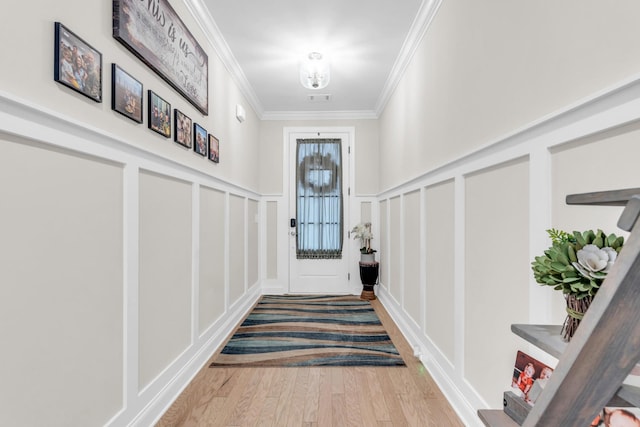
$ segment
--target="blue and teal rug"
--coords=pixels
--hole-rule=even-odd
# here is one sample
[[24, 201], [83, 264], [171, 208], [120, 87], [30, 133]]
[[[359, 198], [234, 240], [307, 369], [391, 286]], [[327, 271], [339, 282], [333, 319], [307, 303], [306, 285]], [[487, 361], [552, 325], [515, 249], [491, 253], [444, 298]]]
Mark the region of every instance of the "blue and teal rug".
[[214, 367], [231, 366], [269, 366], [288, 367], [311, 366], [406, 366], [402, 358], [388, 335], [369, 301], [363, 301], [354, 296], [343, 296], [293, 295], [273, 296], [265, 295], [258, 303], [210, 366]]

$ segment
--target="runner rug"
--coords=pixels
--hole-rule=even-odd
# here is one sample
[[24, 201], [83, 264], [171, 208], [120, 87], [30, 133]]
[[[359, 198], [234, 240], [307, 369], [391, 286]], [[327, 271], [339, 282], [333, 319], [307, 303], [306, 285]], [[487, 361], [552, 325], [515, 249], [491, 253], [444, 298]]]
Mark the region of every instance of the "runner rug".
[[353, 296], [310, 296], [292, 295], [276, 296], [264, 295], [210, 366], [272, 366], [285, 367], [308, 366], [405, 366], [404, 362], [391, 340], [370, 303]]

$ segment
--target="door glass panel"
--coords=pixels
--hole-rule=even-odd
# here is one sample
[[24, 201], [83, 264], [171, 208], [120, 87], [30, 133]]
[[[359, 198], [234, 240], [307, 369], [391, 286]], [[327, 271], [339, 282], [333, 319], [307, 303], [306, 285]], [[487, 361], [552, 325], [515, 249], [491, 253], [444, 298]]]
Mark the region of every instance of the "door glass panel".
[[297, 259], [333, 259], [342, 257], [343, 231], [343, 209], [341, 139], [298, 139], [296, 153], [297, 170], [296, 183], [297, 242], [296, 253]]

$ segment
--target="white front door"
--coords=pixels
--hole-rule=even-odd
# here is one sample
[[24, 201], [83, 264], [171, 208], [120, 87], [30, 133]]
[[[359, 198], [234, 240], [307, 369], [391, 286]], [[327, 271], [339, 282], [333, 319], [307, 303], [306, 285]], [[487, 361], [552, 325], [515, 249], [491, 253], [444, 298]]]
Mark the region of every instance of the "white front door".
[[[347, 131], [326, 131], [321, 130], [312, 132], [290, 132], [288, 140], [289, 152], [289, 211], [290, 215], [289, 240], [289, 292], [294, 293], [310, 293], [333, 294], [349, 292], [348, 220], [349, 216], [349, 197], [348, 193], [350, 172], [349, 146], [352, 142], [352, 133]], [[323, 144], [330, 144], [332, 148], [313, 154]], [[330, 259], [314, 253], [330, 252]], [[332, 254], [333, 250], [342, 247], [342, 254]], [[298, 148], [301, 144], [316, 147], [311, 149]], [[309, 209], [318, 211], [310, 214]]]

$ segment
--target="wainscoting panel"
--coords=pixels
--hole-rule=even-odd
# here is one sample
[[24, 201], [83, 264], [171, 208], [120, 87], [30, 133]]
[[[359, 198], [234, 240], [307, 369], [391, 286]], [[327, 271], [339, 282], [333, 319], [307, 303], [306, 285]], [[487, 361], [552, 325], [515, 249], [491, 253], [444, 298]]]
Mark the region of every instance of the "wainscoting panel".
[[267, 226], [265, 232], [266, 238], [264, 255], [265, 253], [265, 279], [270, 280], [277, 279], [278, 275], [278, 253], [277, 238], [280, 229], [278, 221], [278, 213], [277, 215], [278, 203], [275, 201], [268, 201], [265, 203], [266, 207], [266, 222]]
[[[3, 204], [0, 226], [2, 266], [0, 270], [0, 330], [7, 350], [0, 374], [5, 386], [0, 391], [0, 401], [7, 403], [0, 412], [0, 425], [66, 425], [152, 426], [256, 301], [261, 291], [256, 271], [263, 253], [246, 247], [259, 248], [262, 224], [258, 210], [259, 194], [152, 151], [148, 151], [98, 128], [0, 93], [0, 192]], [[234, 305], [229, 304], [230, 276], [234, 279]]]
[[[637, 163], [640, 150], [640, 77], [635, 77], [540, 119], [475, 151], [379, 194], [377, 208], [380, 213], [382, 264], [380, 299], [467, 426], [481, 426], [475, 411], [481, 408], [502, 408], [502, 392], [508, 390], [516, 351], [523, 350], [553, 366], [555, 360], [511, 334], [510, 325], [514, 323], [560, 323], [565, 317], [563, 296], [534, 282], [530, 267], [530, 261], [550, 245], [545, 229], [553, 227], [569, 231], [601, 228], [606, 231], [624, 235], [616, 226], [622, 207], [569, 206], [564, 202], [567, 194], [640, 186]], [[425, 195], [419, 208], [420, 224], [426, 224], [420, 245], [425, 290], [412, 288], [405, 280], [416, 275], [405, 254], [415, 250], [411, 226], [414, 207], [410, 196], [420, 189]], [[415, 310], [410, 301], [420, 298], [426, 326], [421, 330], [415, 322]]]
[[404, 307], [407, 313], [417, 325], [423, 326], [422, 315], [422, 300], [425, 298], [415, 298], [421, 294], [422, 284], [421, 271], [423, 266], [422, 262], [420, 246], [421, 242], [421, 222], [420, 224], [421, 212], [420, 206], [421, 200], [421, 195], [420, 191], [415, 191], [405, 195], [403, 199], [404, 204], [403, 208], [404, 242], [404, 279], [403, 277], [404, 286], [403, 291], [405, 295], [412, 295], [408, 298], [404, 298]]
[[225, 312], [225, 251], [226, 245], [225, 239], [226, 217], [225, 195], [222, 191], [205, 187], [200, 187], [200, 218], [199, 271], [199, 335], [205, 332]]
[[387, 259], [389, 271], [389, 279], [388, 286], [391, 294], [400, 305], [403, 305], [403, 283], [402, 279], [403, 267], [403, 253], [402, 214], [402, 202], [401, 197], [394, 197], [389, 202], [389, 246]]
[[389, 244], [389, 234], [390, 230], [389, 213], [389, 200], [381, 200], [379, 204], [380, 230], [380, 245], [379, 249], [380, 253], [380, 259], [379, 276], [380, 286], [386, 288], [387, 292], [389, 292], [390, 275], [389, 273], [390, 269]]
[[[5, 133], [0, 129], [0, 310], [0, 333], [2, 344], [0, 425], [103, 425], [122, 408], [124, 387], [122, 374], [124, 349], [123, 322], [123, 169], [122, 164], [48, 145], [29, 139]], [[67, 411], [63, 408], [78, 408], [83, 410]]]
[[453, 364], [454, 360], [454, 268], [455, 252], [454, 239], [455, 234], [454, 221], [454, 184], [452, 180], [425, 188], [426, 252], [424, 259], [426, 279], [425, 313], [426, 321], [425, 331], [446, 358], [449, 363]]
[[246, 213], [245, 208], [245, 199], [235, 195], [230, 197], [229, 204], [229, 282], [229, 302], [230, 306], [238, 301], [245, 291], [245, 237], [246, 233], [245, 222]]
[[258, 227], [259, 223], [259, 201], [252, 199], [248, 199], [247, 204], [247, 215], [246, 219], [247, 229], [247, 253], [246, 257], [247, 261], [247, 277], [249, 286], [258, 283], [259, 279], [259, 231]]
[[[518, 339], [505, 325], [511, 323], [526, 323], [528, 319], [528, 287], [530, 264], [528, 249], [528, 159], [520, 159], [475, 173], [466, 179], [465, 216], [465, 279], [464, 304], [465, 312], [464, 335], [465, 349], [464, 373], [471, 386], [489, 399], [490, 404], [500, 406], [505, 386], [509, 386], [510, 373], [504, 371], [504, 367], [513, 362], [518, 346]], [[500, 346], [503, 351], [496, 354], [495, 346]]]
[[192, 211], [191, 187], [189, 183], [153, 173], [142, 171], [140, 175], [140, 228], [139, 255], [140, 262], [139, 273], [139, 323], [140, 327], [139, 350], [139, 385], [141, 389], [148, 385], [151, 381], [191, 344], [191, 319]]

